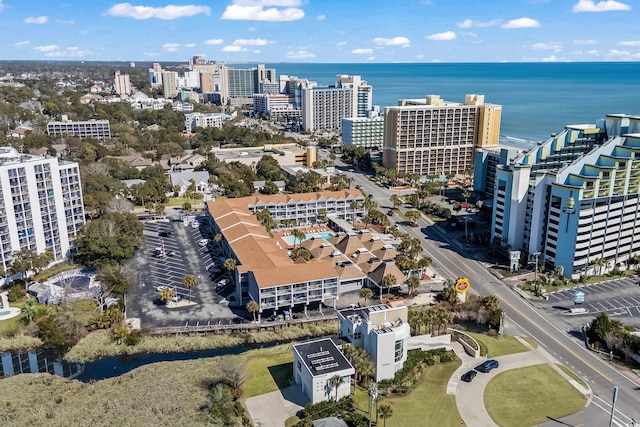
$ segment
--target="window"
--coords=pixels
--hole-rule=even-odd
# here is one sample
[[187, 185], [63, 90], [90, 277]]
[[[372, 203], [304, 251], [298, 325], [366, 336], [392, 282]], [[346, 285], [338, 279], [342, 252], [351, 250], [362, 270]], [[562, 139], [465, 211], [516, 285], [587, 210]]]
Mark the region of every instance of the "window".
[[400, 340], [395, 342], [395, 359], [394, 357], [395, 362], [397, 362], [401, 360], [403, 356], [403, 340]]

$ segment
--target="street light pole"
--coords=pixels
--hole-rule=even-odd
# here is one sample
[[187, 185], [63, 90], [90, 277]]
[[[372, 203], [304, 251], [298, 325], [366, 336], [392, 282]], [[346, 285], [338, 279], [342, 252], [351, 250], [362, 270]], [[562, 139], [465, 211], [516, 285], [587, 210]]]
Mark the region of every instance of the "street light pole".
[[541, 254], [541, 252], [536, 252], [532, 254], [531, 253], [531, 257], [535, 259], [535, 281], [537, 281], [538, 277], [538, 267], [539, 257]]
[[616, 401], [617, 399], [618, 391], [618, 387], [616, 386], [614, 386], [612, 402], [610, 419], [609, 426], [609, 427], [613, 427], [614, 414]]

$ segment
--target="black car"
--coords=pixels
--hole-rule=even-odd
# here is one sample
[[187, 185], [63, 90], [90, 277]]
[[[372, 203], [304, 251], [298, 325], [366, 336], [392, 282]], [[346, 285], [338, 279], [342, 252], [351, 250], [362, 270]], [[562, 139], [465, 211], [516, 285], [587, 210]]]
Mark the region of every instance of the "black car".
[[477, 374], [477, 371], [473, 370], [470, 370], [461, 376], [461, 380], [467, 382], [471, 383]]
[[492, 370], [499, 367], [499, 362], [496, 360], [490, 359], [477, 366], [475, 369], [479, 372], [485, 373], [489, 373]]
[[169, 237], [171, 236], [171, 232], [169, 231], [162, 231], [160, 232], [159, 233], [159, 237], [163, 237], [164, 238]]

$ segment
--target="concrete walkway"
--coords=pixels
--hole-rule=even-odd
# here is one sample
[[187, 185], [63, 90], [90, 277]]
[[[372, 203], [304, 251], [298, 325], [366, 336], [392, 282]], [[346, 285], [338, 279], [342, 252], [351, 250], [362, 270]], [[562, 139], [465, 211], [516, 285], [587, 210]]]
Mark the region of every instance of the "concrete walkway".
[[466, 354], [461, 344], [457, 342], [451, 344], [455, 353], [460, 357], [462, 364], [451, 377], [447, 386], [447, 394], [455, 394], [457, 407], [461, 417], [467, 426], [476, 426], [499, 427], [493, 421], [486, 410], [483, 397], [486, 386], [491, 379], [504, 371], [546, 363], [588, 398], [587, 406], [591, 397], [591, 390], [585, 388], [574, 380], [556, 365], [558, 361], [540, 347], [534, 348], [526, 341], [516, 336], [516, 338], [527, 347], [530, 351], [492, 358], [500, 362], [500, 366], [489, 373], [479, 373], [471, 383], [460, 382], [460, 378], [464, 373], [485, 361], [486, 357], [474, 359]]
[[245, 399], [245, 404], [253, 422], [256, 427], [283, 427], [286, 421], [290, 416], [294, 415], [310, 401], [302, 391], [300, 385], [294, 385], [284, 389]]

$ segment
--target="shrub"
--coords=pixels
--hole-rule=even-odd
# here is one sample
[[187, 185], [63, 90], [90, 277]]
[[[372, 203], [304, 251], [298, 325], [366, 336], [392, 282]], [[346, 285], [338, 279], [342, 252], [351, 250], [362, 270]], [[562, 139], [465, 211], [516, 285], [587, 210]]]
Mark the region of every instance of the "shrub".
[[138, 344], [141, 341], [142, 337], [142, 332], [138, 330], [134, 330], [125, 336], [124, 340], [124, 344], [128, 346], [134, 346]]
[[490, 337], [497, 337], [498, 335], [498, 334], [497, 330], [493, 329], [489, 329], [487, 332], [487, 335]]
[[485, 344], [479, 341], [478, 342], [478, 343], [480, 347], [480, 356], [485, 356], [488, 354], [488, 350]]
[[8, 300], [9, 302], [13, 302], [17, 301], [26, 295], [26, 290], [22, 287], [17, 286], [13, 286], [9, 289], [8, 294]]

